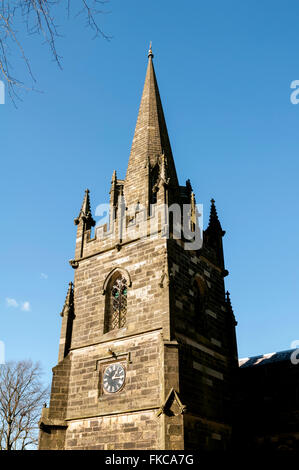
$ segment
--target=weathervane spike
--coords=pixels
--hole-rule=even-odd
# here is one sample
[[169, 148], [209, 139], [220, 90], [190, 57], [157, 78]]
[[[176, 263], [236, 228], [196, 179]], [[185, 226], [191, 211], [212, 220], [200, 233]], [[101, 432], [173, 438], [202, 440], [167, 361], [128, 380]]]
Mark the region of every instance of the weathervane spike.
[[149, 52], [148, 53], [148, 57], [152, 57], [153, 59], [154, 56], [152, 50], [152, 41], [150, 41]]

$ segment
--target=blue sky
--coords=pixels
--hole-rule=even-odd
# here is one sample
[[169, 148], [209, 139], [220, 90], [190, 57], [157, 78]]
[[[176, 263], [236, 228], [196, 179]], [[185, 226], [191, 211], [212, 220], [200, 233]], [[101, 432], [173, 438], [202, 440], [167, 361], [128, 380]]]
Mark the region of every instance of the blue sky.
[[[67, 21], [61, 13], [59, 19], [64, 35], [57, 43], [64, 70], [59, 70], [38, 38], [30, 38], [24, 42], [41, 93], [24, 92], [17, 110], [8, 100], [0, 108], [2, 229], [1, 233], [2, 271], [0, 290], [0, 340], [5, 342], [7, 360], [29, 358], [40, 360], [45, 371], [45, 380], [50, 381], [52, 368], [57, 362], [61, 318], [59, 314], [63, 306], [68, 284], [74, 273], [68, 262], [74, 255], [76, 229], [72, 220], [78, 215], [85, 188], [90, 188], [93, 211], [99, 203], [107, 202], [113, 168], [124, 178], [145, 75], [149, 40], [153, 42], [154, 61], [180, 183], [190, 177], [198, 202], [203, 203], [207, 222], [209, 200], [214, 197], [225, 234], [224, 241], [226, 267], [231, 274], [226, 279], [238, 324], [237, 331], [239, 353], [241, 357], [287, 349], [299, 336], [298, 241], [298, 148], [299, 106], [290, 103], [291, 82], [299, 78], [299, 1], [242, 0], [190, 1], [165, 0], [148, 2], [137, 0], [111, 0], [101, 21], [103, 29], [114, 38], [108, 42], [101, 38], [94, 40], [80, 17]], [[21, 62], [15, 61], [15, 75], [24, 71]]]

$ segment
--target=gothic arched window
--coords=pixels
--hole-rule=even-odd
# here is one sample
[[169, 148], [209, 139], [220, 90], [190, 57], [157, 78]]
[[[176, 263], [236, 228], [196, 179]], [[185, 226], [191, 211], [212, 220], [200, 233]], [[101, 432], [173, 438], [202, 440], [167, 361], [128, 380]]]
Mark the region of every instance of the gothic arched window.
[[124, 327], [126, 323], [127, 305], [127, 281], [125, 277], [120, 274], [112, 277], [108, 285], [106, 293], [105, 331], [106, 332]]

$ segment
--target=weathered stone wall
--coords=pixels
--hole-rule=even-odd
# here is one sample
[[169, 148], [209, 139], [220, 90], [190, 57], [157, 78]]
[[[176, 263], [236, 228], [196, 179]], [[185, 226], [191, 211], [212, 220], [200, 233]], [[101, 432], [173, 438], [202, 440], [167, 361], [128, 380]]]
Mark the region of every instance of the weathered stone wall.
[[[74, 350], [71, 354], [72, 366], [67, 412], [67, 419], [115, 413], [131, 412], [140, 409], [159, 408], [162, 390], [162, 376], [161, 365], [162, 346], [161, 333], [156, 332], [124, 338], [109, 343], [105, 342], [97, 345]], [[102, 377], [104, 369], [107, 365], [121, 362], [126, 371], [125, 387], [120, 392], [105, 394], [102, 389]], [[108, 352], [109, 347], [114, 352], [115, 358]]]
[[185, 450], [194, 449], [213, 452], [214, 451], [228, 451], [232, 449], [231, 444], [231, 435], [232, 433], [231, 426], [220, 422], [206, 419], [197, 415], [187, 414], [184, 417], [185, 439]]
[[64, 449], [65, 443], [65, 434], [67, 426], [65, 419], [67, 411], [70, 375], [71, 367], [71, 360], [70, 356], [66, 356], [58, 365], [53, 368], [53, 376], [51, 390], [51, 396], [49, 408], [43, 408], [40, 423], [39, 449], [46, 449], [59, 450]]
[[[58, 417], [64, 417], [67, 428], [67, 437], [66, 448], [100, 448], [104, 449], [119, 448], [146, 448], [150, 449], [159, 448], [161, 439], [161, 419], [157, 417], [157, 412], [160, 406], [164, 392], [163, 383], [163, 343], [160, 329], [151, 333], [136, 335], [73, 350], [64, 361], [71, 364], [70, 374], [65, 374], [66, 371], [62, 361], [54, 370], [54, 377], [52, 389], [50, 407], [47, 411], [47, 417], [41, 420], [51, 427], [43, 427], [40, 448], [56, 449], [60, 448], [63, 437], [58, 437], [55, 427]], [[126, 369], [125, 387], [117, 393], [106, 394], [102, 387], [103, 372], [106, 366], [120, 361]], [[69, 387], [65, 390], [57, 379], [62, 376], [67, 381]], [[108, 352], [109, 347], [113, 350], [115, 358]]]
[[[73, 325], [72, 349], [97, 342], [107, 341], [134, 333], [163, 327], [167, 335], [168, 317], [168, 296], [166, 290], [159, 286], [164, 265], [166, 241], [157, 237], [153, 239], [140, 240], [126, 245], [119, 251], [115, 248], [106, 252], [101, 253], [81, 261], [75, 272], [74, 294], [75, 310], [75, 318]], [[128, 288], [127, 301], [127, 319], [126, 326], [120, 330], [104, 333], [105, 296], [103, 294], [103, 286], [106, 278], [114, 268], [125, 268], [131, 277], [132, 285]]]
[[[50, 422], [47, 426], [42, 425], [39, 437], [39, 450], [64, 450], [65, 448], [66, 426], [57, 426], [54, 422]], [[42, 417], [45, 418], [45, 416]]]
[[[193, 252], [184, 250], [180, 241], [169, 240], [168, 248], [169, 256], [169, 270], [171, 274], [171, 281], [170, 288], [173, 323], [176, 338], [180, 345], [179, 364], [179, 387], [181, 400], [187, 409], [184, 419], [185, 445], [188, 449], [194, 447], [207, 450], [213, 447], [226, 448], [230, 439], [232, 418], [232, 379], [237, 365], [235, 360], [237, 353], [231, 342], [232, 332], [234, 327], [228, 312], [225, 297], [223, 274], [223, 270], [205, 258], [205, 251]], [[198, 279], [202, 288], [201, 297], [201, 307], [197, 312], [193, 285]], [[216, 438], [207, 439], [214, 434]], [[200, 437], [201, 433], [204, 439]], [[217, 443], [213, 441], [222, 441]]]
[[52, 385], [51, 390], [51, 396], [49, 410], [48, 414], [49, 418], [54, 419], [64, 419], [66, 415], [68, 402], [69, 385], [71, 369], [71, 359], [68, 355], [65, 359], [52, 369], [53, 373]]
[[[75, 305], [75, 315], [70, 354], [55, 368], [50, 411], [50, 416], [65, 419], [68, 426], [66, 433], [66, 448], [126, 448], [171, 449], [228, 447], [231, 430], [231, 402], [232, 348], [229, 341], [227, 307], [225, 301], [223, 275], [222, 270], [196, 253], [184, 250], [180, 241], [156, 237], [125, 245], [120, 252], [116, 249], [97, 254], [81, 261], [75, 273], [74, 301]], [[103, 290], [107, 276], [116, 268], [125, 269], [129, 274], [131, 281], [127, 297], [127, 322], [124, 328], [104, 333], [105, 297]], [[126, 383], [122, 390], [114, 394], [103, 394], [101, 382], [104, 367], [113, 362], [122, 362], [126, 369]], [[204, 286], [204, 307], [200, 312], [196, 311], [194, 300], [193, 281], [199, 278]], [[168, 409], [159, 414], [159, 410], [172, 388], [176, 391], [186, 409], [184, 413], [171, 402]], [[151, 439], [142, 428], [144, 417], [148, 415], [148, 427], [151, 431]], [[109, 417], [114, 419], [113, 433], [109, 431]], [[69, 362], [72, 367], [66, 375], [64, 369]], [[126, 416], [130, 418], [131, 426], [126, 426]], [[59, 385], [60, 374], [65, 382]], [[67, 383], [67, 389], [62, 387]]]
[[73, 450], [109, 450], [118, 449], [122, 450], [135, 449], [158, 449], [160, 446], [160, 434], [161, 432], [159, 418], [157, 418], [155, 411], [145, 411], [140, 412], [98, 417], [83, 420], [71, 421], [68, 427], [65, 448]]

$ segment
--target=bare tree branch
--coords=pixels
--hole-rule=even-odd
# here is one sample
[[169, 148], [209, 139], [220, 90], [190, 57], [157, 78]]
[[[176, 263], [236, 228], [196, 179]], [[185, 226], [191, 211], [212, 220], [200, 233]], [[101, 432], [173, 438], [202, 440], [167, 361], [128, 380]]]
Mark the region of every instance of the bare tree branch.
[[25, 450], [29, 446], [33, 447], [37, 445], [38, 439], [38, 422], [41, 409], [44, 403], [49, 397], [49, 389], [44, 387], [40, 379], [41, 373], [41, 368], [39, 363], [34, 364], [30, 361], [22, 361], [20, 362], [11, 362], [0, 366], [0, 450]]
[[58, 53], [56, 45], [56, 41], [59, 36], [57, 20], [58, 12], [57, 8], [65, 3], [66, 7], [67, 16], [70, 17], [71, 7], [74, 3], [76, 10], [75, 16], [81, 15], [85, 15], [86, 26], [90, 28], [94, 33], [94, 37], [100, 36], [109, 41], [111, 37], [104, 33], [97, 20], [99, 14], [103, 14], [106, 12], [98, 7], [109, 3], [109, 0], [0, 0], [0, 78], [8, 85], [8, 93], [13, 101], [18, 98], [17, 89], [21, 87], [26, 88], [23, 81], [13, 75], [13, 66], [9, 60], [12, 55], [15, 60], [18, 56], [25, 65], [29, 76], [34, 84], [35, 79], [31, 69], [29, 60], [22, 44], [22, 39], [25, 39], [20, 30], [24, 24], [27, 35], [39, 35], [48, 46], [51, 54], [58, 66], [61, 68], [61, 58]]

